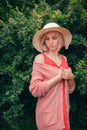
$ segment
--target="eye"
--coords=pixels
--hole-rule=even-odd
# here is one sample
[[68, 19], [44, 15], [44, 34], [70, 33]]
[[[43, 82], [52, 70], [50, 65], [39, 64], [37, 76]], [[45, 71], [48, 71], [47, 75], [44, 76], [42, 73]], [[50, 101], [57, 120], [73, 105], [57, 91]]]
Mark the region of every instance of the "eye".
[[49, 40], [48, 36], [47, 38], [46, 36], [45, 40]]
[[57, 36], [56, 36], [51, 37], [55, 40], [56, 38], [57, 40]]

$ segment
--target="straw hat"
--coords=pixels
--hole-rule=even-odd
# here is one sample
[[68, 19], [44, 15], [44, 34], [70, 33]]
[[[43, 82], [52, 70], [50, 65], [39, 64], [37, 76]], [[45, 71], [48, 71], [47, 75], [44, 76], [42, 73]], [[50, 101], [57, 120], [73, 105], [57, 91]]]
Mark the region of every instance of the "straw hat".
[[67, 50], [69, 45], [70, 44], [72, 39], [72, 35], [69, 30], [63, 27], [60, 27], [58, 24], [54, 23], [49, 23], [47, 24], [43, 27], [44, 28], [36, 32], [33, 38], [33, 45], [36, 49], [37, 50], [40, 52], [43, 52], [43, 49], [42, 49], [40, 44], [42, 36], [46, 33], [50, 31], [56, 31], [62, 34], [62, 35], [64, 39], [64, 45]]

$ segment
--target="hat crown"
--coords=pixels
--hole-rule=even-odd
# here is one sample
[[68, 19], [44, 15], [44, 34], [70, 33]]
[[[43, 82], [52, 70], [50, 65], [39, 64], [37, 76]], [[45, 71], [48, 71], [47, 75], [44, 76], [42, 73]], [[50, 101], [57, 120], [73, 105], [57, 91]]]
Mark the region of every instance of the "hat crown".
[[46, 24], [43, 28], [44, 29], [55, 27], [60, 27], [58, 24], [54, 23], [50, 23]]

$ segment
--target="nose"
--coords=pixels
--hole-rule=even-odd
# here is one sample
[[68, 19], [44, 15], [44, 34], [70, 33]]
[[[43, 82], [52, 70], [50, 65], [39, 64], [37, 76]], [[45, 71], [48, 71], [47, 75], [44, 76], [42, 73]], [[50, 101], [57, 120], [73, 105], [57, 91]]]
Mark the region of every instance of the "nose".
[[51, 45], [53, 41], [52, 40], [51, 38], [49, 41], [49, 42]]

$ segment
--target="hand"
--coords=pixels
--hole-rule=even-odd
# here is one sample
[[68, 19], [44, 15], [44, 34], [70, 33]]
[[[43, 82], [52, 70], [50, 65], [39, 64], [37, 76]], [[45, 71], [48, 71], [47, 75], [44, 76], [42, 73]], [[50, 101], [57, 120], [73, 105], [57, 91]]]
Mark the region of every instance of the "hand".
[[62, 78], [66, 80], [73, 79], [74, 77], [74, 76], [70, 69], [66, 69], [62, 68]]
[[58, 75], [59, 80], [63, 79], [62, 78], [62, 66], [59, 70]]

